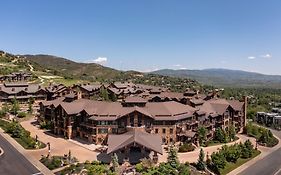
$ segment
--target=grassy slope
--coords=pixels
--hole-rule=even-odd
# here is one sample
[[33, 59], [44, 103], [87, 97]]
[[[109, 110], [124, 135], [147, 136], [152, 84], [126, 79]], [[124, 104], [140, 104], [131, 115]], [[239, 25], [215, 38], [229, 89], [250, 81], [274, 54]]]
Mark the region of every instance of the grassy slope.
[[40, 65], [51, 71], [55, 74], [63, 76], [68, 76], [73, 75], [74, 78], [82, 78], [89, 79], [87, 78], [96, 79], [109, 79], [117, 77], [115, 76], [119, 76], [123, 73], [122, 72], [111, 68], [106, 67], [93, 63], [78, 63], [64, 58], [47, 55], [25, 55], [29, 61], [34, 62]]

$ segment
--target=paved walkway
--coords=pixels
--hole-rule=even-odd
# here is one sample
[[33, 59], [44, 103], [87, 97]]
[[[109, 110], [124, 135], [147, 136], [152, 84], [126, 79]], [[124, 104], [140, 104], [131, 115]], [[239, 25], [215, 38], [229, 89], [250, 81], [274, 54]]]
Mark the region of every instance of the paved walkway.
[[[43, 130], [41, 130], [37, 127], [32, 124], [36, 120], [34, 119], [26, 121], [25, 121], [20, 124], [27, 130], [30, 131], [32, 136], [34, 137], [37, 135], [39, 140], [45, 143], [50, 143], [51, 147], [51, 155], [61, 155], [68, 154], [69, 150], [71, 150], [72, 155], [77, 158], [81, 162], [83, 162], [87, 160], [91, 161], [96, 160], [97, 156], [97, 153], [95, 152], [80, 146], [74, 143], [73, 142], [60, 137], [58, 137], [55, 135], [51, 135]], [[29, 150], [30, 155], [31, 155], [37, 159], [41, 159], [41, 155], [47, 155], [48, 151], [48, 147], [40, 150]]]

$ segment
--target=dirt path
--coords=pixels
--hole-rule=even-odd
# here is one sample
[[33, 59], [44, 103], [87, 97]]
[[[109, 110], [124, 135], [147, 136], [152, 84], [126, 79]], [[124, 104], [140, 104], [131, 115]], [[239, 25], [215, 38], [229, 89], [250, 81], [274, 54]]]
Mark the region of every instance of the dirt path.
[[[41, 85], [44, 84], [44, 79], [40, 76], [38, 77], [41, 83], [40, 82]], [[30, 71], [33, 72], [34, 72], [34, 67], [30, 64], [27, 65], [30, 67]]]

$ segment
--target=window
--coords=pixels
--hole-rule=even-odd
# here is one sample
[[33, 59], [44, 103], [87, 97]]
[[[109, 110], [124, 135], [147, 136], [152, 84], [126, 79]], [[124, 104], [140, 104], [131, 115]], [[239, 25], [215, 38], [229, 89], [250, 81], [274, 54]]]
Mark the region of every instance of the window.
[[155, 129], [155, 133], [158, 134], [158, 129]]
[[163, 135], [164, 134], [166, 133], [166, 129], [164, 127], [162, 130]]
[[103, 128], [99, 128], [98, 131], [99, 134], [104, 134], [108, 133], [108, 129]]
[[173, 128], [170, 128], [170, 134], [173, 134]]

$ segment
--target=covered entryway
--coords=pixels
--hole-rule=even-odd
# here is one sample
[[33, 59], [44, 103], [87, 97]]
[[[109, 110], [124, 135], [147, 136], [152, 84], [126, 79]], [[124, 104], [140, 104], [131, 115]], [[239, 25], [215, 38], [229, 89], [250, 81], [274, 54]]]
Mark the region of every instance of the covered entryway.
[[[145, 158], [150, 158], [154, 160], [156, 163], [158, 160], [158, 154], [162, 154], [161, 138], [159, 135], [151, 134], [139, 129], [134, 129], [130, 131], [121, 135], [109, 135], [108, 138], [108, 148], [106, 153], [108, 158], [109, 157], [115, 153], [116, 153], [119, 159], [119, 162], [122, 163], [125, 161], [127, 161], [133, 164], [140, 162], [140, 159]], [[107, 163], [111, 161], [110, 160], [106, 160], [103, 153], [103, 155], [98, 155], [98, 160], [100, 157], [100, 161]]]

